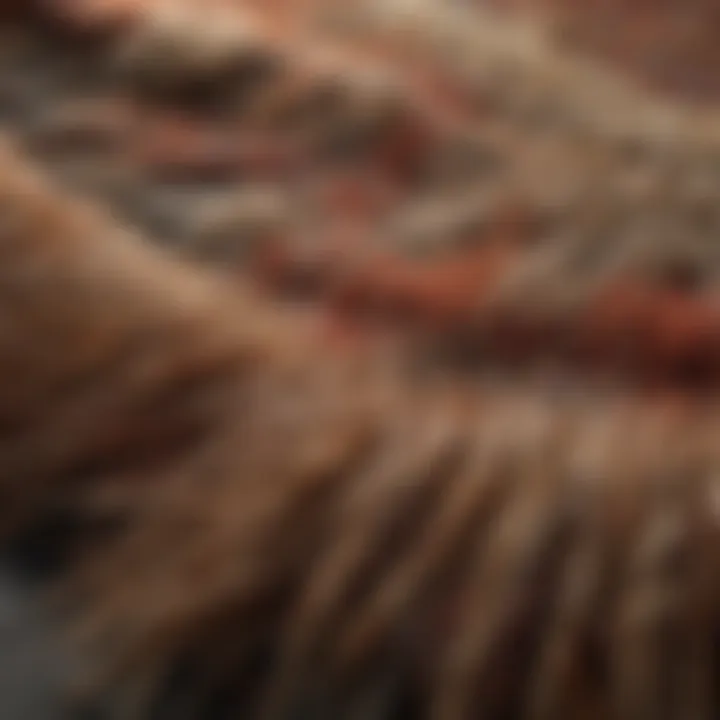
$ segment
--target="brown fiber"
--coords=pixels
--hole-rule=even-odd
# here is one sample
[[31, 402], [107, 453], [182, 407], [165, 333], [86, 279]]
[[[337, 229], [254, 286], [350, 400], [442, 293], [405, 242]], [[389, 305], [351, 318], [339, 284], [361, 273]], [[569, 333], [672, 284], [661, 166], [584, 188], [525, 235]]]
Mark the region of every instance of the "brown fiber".
[[[435, 2], [418, 9], [416, 34], [376, 6], [356, 38], [333, 16], [315, 30], [246, 2], [235, 6], [270, 21], [261, 32], [231, 23], [220, 53], [197, 26], [198, 10], [187, 0], [185, 21], [164, 28], [155, 3], [83, 3], [74, 17], [24, 16], [0, 59], [0, 88], [8, 101], [0, 150], [0, 535], [8, 554], [23, 556], [31, 539], [60, 552], [41, 590], [82, 660], [74, 699], [83, 710], [97, 703], [110, 717], [194, 720], [201, 718], [466, 719], [710, 720], [720, 712], [720, 508], [717, 383], [720, 363], [714, 169], [720, 150], [715, 111], [681, 107], [534, 41], [484, 13], [461, 17]], [[284, 69], [249, 106], [229, 101], [250, 54]], [[330, 129], [355, 130], [358, 116], [375, 121], [352, 162], [317, 145]], [[367, 87], [366, 63], [375, 50], [398, 83]], [[237, 193], [257, 185], [283, 195], [278, 205], [241, 205]], [[498, 155], [501, 169], [461, 168], [457, 154]], [[313, 40], [337, 53], [330, 74], [314, 65]], [[469, 53], [445, 68], [443, 37]], [[340, 106], [328, 111], [317, 88], [339, 90]], [[457, 17], [479, 19], [470, 36]]]

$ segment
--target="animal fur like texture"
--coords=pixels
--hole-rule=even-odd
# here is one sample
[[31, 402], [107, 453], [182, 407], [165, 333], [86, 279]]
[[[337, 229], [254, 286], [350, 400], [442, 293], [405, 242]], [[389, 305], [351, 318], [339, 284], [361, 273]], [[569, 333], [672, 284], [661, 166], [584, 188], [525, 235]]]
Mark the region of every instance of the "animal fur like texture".
[[[457, 15], [432, 2], [414, 5], [416, 25], [386, 4], [354, 3], [360, 14], [343, 28], [332, 12], [317, 26], [291, 2], [272, 16], [257, 2], [222, 15], [268, 21], [224, 26], [189, 1], [175, 7], [133, 2], [75, 4], [76, 17], [23, 17], [19, 51], [4, 44], [5, 141], [0, 149], [0, 538], [20, 565], [41, 555], [39, 583], [80, 658], [76, 703], [128, 718], [430, 718], [714, 719], [718, 713], [720, 594], [717, 369], [720, 325], [713, 300], [718, 268], [714, 246], [716, 111], [677, 108], [483, 14]], [[297, 211], [271, 208], [256, 260], [240, 277], [190, 260], [204, 250], [199, 230], [180, 251], [153, 247], [154, 222], [141, 213], [182, 177], [199, 197], [241, 174], [293, 188], [284, 178], [341, 191], [316, 205], [301, 233]], [[375, 336], [347, 347], [325, 323], [389, 312], [397, 335], [416, 323], [443, 348], [457, 335], [478, 343], [480, 362], [466, 375], [444, 364], [417, 369], [402, 352], [378, 355]], [[348, 169], [313, 143], [330, 128], [353, 129], [359, 107], [379, 112], [379, 132], [360, 144], [369, 161]], [[259, 58], [282, 70], [249, 106], [227, 100], [239, 86], [234, 72]], [[676, 286], [656, 268], [659, 227], [673, 269], [692, 239], [691, 282]], [[338, 115], [313, 102], [309, 133], [294, 112], [330, 86], [352, 110]], [[452, 247], [417, 260], [402, 243], [419, 226]], [[368, 56], [380, 47], [395, 84], [365, 84]], [[38, 110], [75, 94], [90, 103], [42, 124]], [[334, 224], [347, 215], [373, 221], [354, 245]], [[314, 298], [306, 314], [270, 292], [298, 288]], [[501, 160], [460, 170], [454, 163], [458, 150]], [[147, 234], [120, 229], [119, 217], [147, 227]], [[448, 44], [459, 49], [458, 64], [441, 62]], [[451, 114], [432, 112], [440, 89]], [[400, 145], [397, 130], [420, 130]], [[484, 20], [468, 33], [467, 16]], [[387, 224], [375, 204], [392, 209]]]
[[2, 314], [2, 528], [8, 538], [57, 513], [68, 516], [84, 541], [71, 550], [60, 572], [71, 617], [80, 618], [85, 652], [95, 652], [140, 707], [176, 674], [167, 717], [201, 717], [203, 711], [229, 717], [276, 716], [299, 707], [333, 716], [465, 718], [472, 717], [713, 717], [717, 709], [718, 553], [716, 410], [694, 400], [599, 394], [592, 399], [557, 390], [423, 384], [422, 389], [369, 363], [346, 362], [307, 351], [236, 289], [179, 265], [47, 188], [6, 146], [2, 149], [0, 192], [4, 219], [0, 240]]
[[[460, 16], [431, 2], [417, 3], [409, 15], [359, 2], [336, 18], [325, 6], [312, 32], [251, 4], [213, 6], [206, 12], [190, 3], [157, 3], [123, 5], [122, 21], [101, 6], [92, 22], [107, 36], [97, 49], [86, 36], [93, 24], [65, 18], [65, 28], [86, 38], [80, 57], [95, 59], [82, 82], [121, 94], [111, 102], [92, 90], [85, 106], [51, 109], [46, 124], [27, 121], [46, 107], [10, 88], [8, 104], [19, 106], [13, 121], [37, 156], [63, 177], [191, 253], [247, 268], [247, 256], [259, 256], [259, 278], [269, 287], [286, 294], [301, 291], [343, 311], [399, 320], [394, 327], [418, 329], [440, 346], [505, 363], [519, 358], [534, 366], [538, 358], [658, 382], [714, 384], [720, 322], [712, 297], [717, 290], [715, 174], [718, 147], [716, 110], [675, 106], [618, 77], [558, 52], [539, 32], [524, 32], [483, 12]], [[39, 77], [62, 99], [83, 74], [76, 57], [64, 47], [70, 69], [58, 78]], [[38, 65], [32, 50], [16, 71]], [[148, 91], [156, 104], [138, 102]]]

